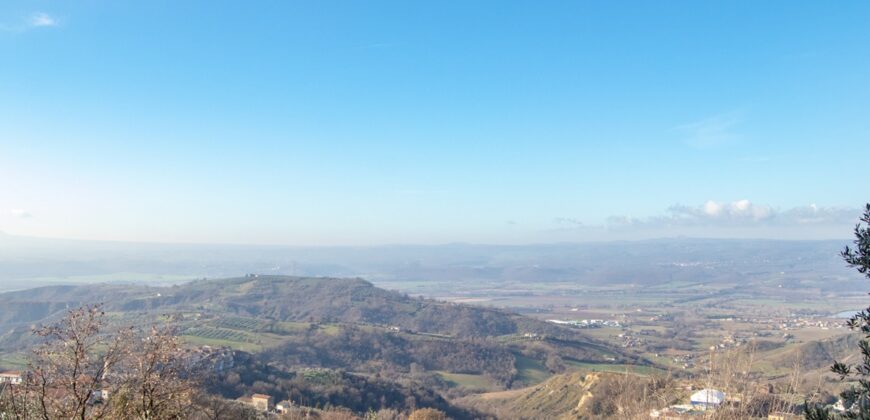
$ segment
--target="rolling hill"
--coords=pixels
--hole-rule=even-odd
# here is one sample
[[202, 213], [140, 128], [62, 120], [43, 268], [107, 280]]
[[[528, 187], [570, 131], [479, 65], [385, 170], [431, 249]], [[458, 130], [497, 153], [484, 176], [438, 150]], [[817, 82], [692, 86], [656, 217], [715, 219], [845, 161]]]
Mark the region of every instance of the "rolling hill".
[[289, 368], [297, 367], [342, 369], [367, 375], [384, 375], [395, 380], [412, 376], [430, 381], [437, 387], [451, 388], [450, 375], [465, 375], [501, 389], [532, 384], [564, 370], [572, 363], [650, 363], [622, 350], [589, 337], [579, 330], [547, 323], [506, 311], [411, 297], [398, 292], [381, 289], [362, 279], [314, 278], [251, 275], [243, 277], [219, 280], [201, 280], [169, 287], [109, 284], [73, 286], [52, 286], [0, 294], [0, 306], [14, 309], [0, 313], [0, 352], [11, 353], [32, 344], [31, 326], [49, 322], [65, 313], [66, 309], [99, 302], [117, 325], [171, 320], [188, 343], [198, 345], [226, 346], [254, 353], [262, 360]]
[[0, 294], [0, 305], [9, 310], [0, 311], [0, 329], [46, 321], [63, 313], [66, 309], [86, 304], [103, 303], [106, 311], [133, 314], [181, 312], [198, 312], [226, 316], [230, 315], [275, 321], [366, 324], [398, 327], [407, 330], [460, 337], [481, 337], [505, 335], [534, 330], [541, 333], [576, 336], [577, 332], [538, 321], [510, 312], [412, 297], [398, 292], [381, 289], [362, 279], [308, 278], [281, 276], [250, 276], [221, 280], [201, 280], [170, 287], [150, 287], [138, 285], [102, 284], [75, 286], [50, 286]]

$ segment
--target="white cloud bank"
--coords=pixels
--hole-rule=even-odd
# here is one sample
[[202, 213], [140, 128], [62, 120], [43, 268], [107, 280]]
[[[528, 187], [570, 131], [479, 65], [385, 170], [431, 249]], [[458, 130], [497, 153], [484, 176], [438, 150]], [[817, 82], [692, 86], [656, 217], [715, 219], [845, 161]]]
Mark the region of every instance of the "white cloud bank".
[[699, 206], [675, 205], [668, 208], [664, 215], [642, 218], [634, 218], [626, 216], [613, 216], [608, 219], [606, 225], [607, 229], [617, 229], [627, 227], [647, 227], [651, 228], [708, 226], [712, 227], [797, 226], [822, 225], [846, 225], [855, 223], [860, 213], [859, 209], [828, 207], [820, 207], [815, 204], [782, 210], [766, 205], [755, 204], [744, 199], [730, 202], [709, 201]]

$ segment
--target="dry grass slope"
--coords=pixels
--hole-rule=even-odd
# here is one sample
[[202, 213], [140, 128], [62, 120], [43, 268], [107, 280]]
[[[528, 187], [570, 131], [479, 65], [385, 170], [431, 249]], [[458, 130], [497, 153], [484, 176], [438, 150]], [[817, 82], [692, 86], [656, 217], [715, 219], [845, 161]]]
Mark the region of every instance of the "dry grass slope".
[[488, 413], [498, 418], [511, 419], [542, 419], [647, 418], [650, 409], [672, 402], [676, 396], [670, 393], [668, 384], [653, 378], [636, 375], [600, 372], [592, 373], [575, 372], [556, 376], [538, 385], [521, 389], [472, 395], [459, 400], [458, 404]]

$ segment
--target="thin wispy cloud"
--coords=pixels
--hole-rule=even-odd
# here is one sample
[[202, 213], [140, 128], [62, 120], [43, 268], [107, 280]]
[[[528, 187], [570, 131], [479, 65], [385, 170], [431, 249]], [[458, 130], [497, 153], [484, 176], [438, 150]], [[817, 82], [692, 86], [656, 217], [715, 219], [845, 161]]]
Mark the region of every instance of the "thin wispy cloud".
[[362, 48], [367, 49], [382, 49], [395, 47], [397, 44], [390, 42], [377, 42], [375, 43], [371, 43], [363, 45]]
[[564, 227], [575, 228], [581, 228], [585, 226], [583, 222], [577, 218], [567, 217], [558, 217], [554, 219], [555, 223]]
[[42, 28], [49, 28], [59, 26], [59, 20], [55, 17], [43, 12], [39, 12], [33, 14], [14, 23], [6, 23], [0, 22], [0, 32], [15, 33], [19, 33]]
[[33, 15], [29, 20], [30, 26], [35, 27], [51, 27], [59, 25], [57, 19], [45, 13], [40, 12]]
[[409, 189], [399, 189], [394, 191], [395, 194], [409, 196], [419, 196], [438, 195], [447, 193], [447, 190], [429, 189], [417, 189], [411, 188]]
[[548, 232], [580, 232], [601, 231], [605, 230], [603, 226], [593, 225], [587, 224], [578, 218], [572, 217], [555, 217], [552, 222], [556, 225], [554, 228], [544, 229]]
[[732, 113], [722, 114], [701, 120], [676, 126], [672, 129], [681, 134], [683, 142], [689, 146], [702, 149], [720, 146], [739, 140], [740, 136], [734, 129], [740, 124], [741, 119], [738, 114]]
[[27, 210], [23, 209], [12, 209], [8, 211], [10, 215], [16, 218], [23, 219], [31, 218], [33, 217], [33, 213]]
[[746, 163], [751, 163], [755, 164], [762, 163], [767, 163], [774, 159], [770, 158], [772, 157], [764, 156], [745, 156], [741, 158], [740, 157], [740, 161]]

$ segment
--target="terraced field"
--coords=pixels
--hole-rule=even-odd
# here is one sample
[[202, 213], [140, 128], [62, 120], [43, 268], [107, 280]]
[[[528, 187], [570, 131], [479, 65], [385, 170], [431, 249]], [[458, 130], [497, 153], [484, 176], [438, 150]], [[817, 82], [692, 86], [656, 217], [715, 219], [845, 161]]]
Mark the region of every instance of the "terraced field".
[[262, 350], [263, 346], [259, 344], [232, 341], [226, 340], [206, 338], [205, 337], [189, 335], [182, 335], [181, 337], [183, 341], [191, 345], [206, 345], [216, 347], [222, 347], [224, 346], [239, 350], [250, 352], [256, 352]]
[[216, 340], [221, 340], [233, 342], [250, 343], [257, 343], [261, 340], [255, 335], [231, 329], [204, 326], [189, 328], [184, 331], [184, 335], [193, 336]]
[[269, 324], [268, 323], [251, 318], [233, 317], [223, 317], [213, 322], [214, 326], [221, 328], [244, 331], [259, 331]]

